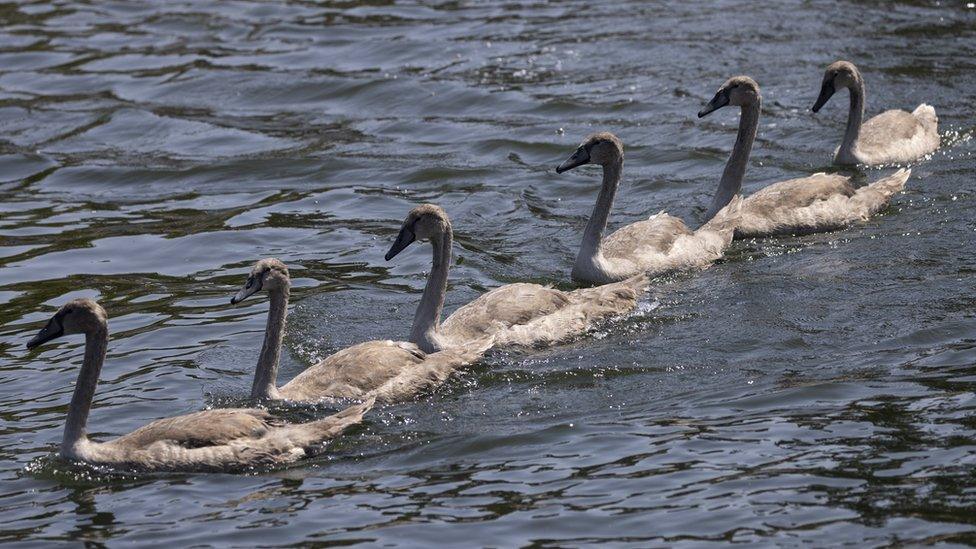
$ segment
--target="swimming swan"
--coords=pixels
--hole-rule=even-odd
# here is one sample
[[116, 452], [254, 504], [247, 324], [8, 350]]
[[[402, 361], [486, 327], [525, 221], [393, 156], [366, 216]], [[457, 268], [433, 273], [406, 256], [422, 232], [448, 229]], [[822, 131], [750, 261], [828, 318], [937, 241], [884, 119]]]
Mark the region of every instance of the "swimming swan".
[[[737, 238], [816, 232], [832, 230], [866, 219], [886, 207], [891, 197], [902, 190], [911, 172], [903, 169], [859, 189], [853, 187], [849, 177], [834, 174], [818, 173], [811, 176], [774, 183], [746, 198], [742, 204], [735, 234]], [[729, 161], [710, 210], [714, 211], [724, 205], [724, 201], [740, 192], [752, 144], [756, 136], [761, 108], [761, 96], [758, 84], [748, 76], [737, 76], [725, 82], [708, 104], [697, 114], [701, 118], [725, 106], [740, 106], [741, 112], [738, 133]]]
[[428, 354], [412, 343], [385, 340], [364, 342], [341, 350], [303, 371], [282, 387], [277, 387], [277, 377], [282, 340], [284, 335], [290, 291], [290, 280], [287, 267], [277, 259], [270, 258], [258, 261], [253, 268], [243, 288], [232, 298], [231, 303], [235, 304], [262, 290], [269, 294], [270, 304], [264, 341], [259, 357], [251, 392], [251, 398], [311, 402], [344, 398], [373, 398], [386, 403], [403, 401], [443, 383], [455, 370], [478, 360], [491, 343], [490, 338], [476, 338], [468, 345]]
[[275, 420], [267, 411], [258, 409], [214, 409], [154, 421], [124, 436], [102, 443], [87, 439], [86, 426], [95, 391], [106, 353], [108, 336], [107, 315], [101, 306], [89, 299], [76, 299], [65, 304], [26, 346], [31, 349], [64, 335], [82, 333], [86, 336], [84, 359], [68, 411], [60, 453], [65, 458], [100, 464], [154, 471], [223, 471], [289, 463], [301, 459], [321, 446], [326, 440], [336, 437], [349, 427], [358, 423], [373, 404], [372, 399], [324, 419], [303, 424], [287, 425]]
[[410, 340], [427, 352], [454, 347], [488, 335], [493, 336], [496, 345], [532, 346], [553, 343], [583, 332], [599, 319], [631, 310], [636, 306], [637, 298], [647, 287], [647, 278], [642, 275], [612, 285], [566, 292], [537, 284], [525, 283], [508, 284], [490, 291], [458, 309], [442, 323], [440, 319], [446, 295], [448, 272], [452, 257], [453, 230], [446, 212], [436, 205], [424, 204], [409, 212], [394, 243], [385, 257], [388, 261], [416, 240], [429, 240], [433, 250], [433, 265], [413, 321]]
[[721, 257], [732, 241], [740, 199], [730, 199], [731, 203], [698, 230], [692, 231], [679, 219], [663, 212], [619, 229], [608, 237], [603, 236], [621, 176], [623, 161], [623, 145], [617, 137], [607, 131], [590, 135], [570, 157], [555, 169], [558, 174], [585, 164], [600, 164], [603, 169], [603, 182], [598, 198], [583, 234], [582, 243], [571, 274], [574, 281], [595, 284], [605, 284], [618, 281], [642, 272], [652, 276], [675, 270], [706, 267]]
[[936, 150], [940, 144], [940, 137], [937, 130], [938, 120], [934, 107], [922, 103], [911, 113], [900, 110], [888, 110], [863, 123], [865, 95], [864, 81], [861, 74], [854, 64], [847, 61], [837, 61], [827, 67], [818, 97], [811, 110], [816, 114], [836, 91], [842, 88], [849, 88], [850, 104], [847, 125], [843, 140], [835, 155], [835, 164], [859, 164], [872, 165], [911, 162]]

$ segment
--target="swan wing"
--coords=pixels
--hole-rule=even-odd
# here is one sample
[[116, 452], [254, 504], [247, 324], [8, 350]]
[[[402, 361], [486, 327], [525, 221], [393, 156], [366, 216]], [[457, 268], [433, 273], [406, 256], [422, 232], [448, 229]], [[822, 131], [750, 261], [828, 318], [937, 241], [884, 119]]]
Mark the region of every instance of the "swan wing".
[[844, 224], [849, 217], [846, 206], [855, 192], [848, 177], [834, 174], [818, 173], [808, 177], [793, 179], [772, 184], [745, 199], [741, 213], [740, 221], [736, 234], [741, 237], [752, 237], [779, 234], [787, 234], [828, 230]]
[[452, 342], [452, 345], [479, 339], [486, 336], [497, 335], [515, 326], [525, 325], [534, 319], [550, 315], [564, 307], [570, 302], [565, 292], [537, 284], [525, 283], [516, 283], [502, 286], [486, 293], [458, 309], [443, 322], [439, 331], [441, 337]]
[[604, 239], [600, 249], [604, 256], [609, 259], [620, 258], [633, 260], [641, 256], [654, 255], [667, 255], [679, 237], [694, 234], [681, 219], [675, 217], [665, 213], [660, 213], [645, 220], [630, 224], [619, 229]]
[[937, 130], [938, 120], [933, 107], [923, 104], [912, 113], [899, 110], [890, 110], [873, 117], [862, 125], [860, 135], [857, 142], [856, 154], [859, 160], [866, 164], [872, 165], [915, 161], [939, 148], [941, 139]]
[[747, 215], [771, 216], [778, 210], [805, 207], [819, 200], [825, 200], [834, 196], [852, 197], [855, 191], [848, 177], [834, 174], [818, 173], [811, 176], [783, 181], [767, 186], [745, 199], [743, 207]]
[[389, 403], [404, 401], [431, 390], [441, 385], [457, 370], [478, 360], [493, 343], [493, 337], [487, 337], [470, 344], [447, 349], [427, 355], [427, 359], [421, 363], [406, 367], [398, 374], [368, 393], [368, 397], [374, 397], [379, 401]]
[[901, 110], [889, 110], [871, 118], [862, 124], [858, 144], [859, 148], [879, 149], [889, 146], [892, 142], [910, 139], [918, 133], [924, 131], [920, 120], [911, 113]]
[[527, 347], [553, 344], [584, 332], [600, 320], [632, 310], [636, 305], [638, 298], [647, 288], [649, 280], [645, 275], [641, 274], [622, 281], [568, 292], [569, 302], [558, 310], [550, 314], [538, 317], [498, 335], [498, 344], [512, 345]]
[[187, 448], [197, 448], [224, 444], [237, 439], [262, 437], [279, 423], [267, 411], [258, 409], [214, 409], [157, 420], [110, 442], [114, 446], [133, 450], [148, 447], [159, 441], [165, 441]]
[[393, 379], [405, 369], [422, 364], [429, 356], [412, 343], [386, 340], [378, 340], [361, 343], [338, 351], [299, 374], [278, 390], [284, 399], [299, 401], [316, 401], [341, 398], [360, 398]]
[[[705, 226], [697, 231], [692, 231], [678, 218], [662, 213], [640, 222], [629, 225], [617, 231], [602, 244], [601, 251], [608, 266], [621, 273], [644, 273], [653, 276], [677, 270], [706, 267], [722, 256], [732, 240], [732, 225], [723, 229], [714, 224]], [[738, 208], [738, 197], [734, 207]]]

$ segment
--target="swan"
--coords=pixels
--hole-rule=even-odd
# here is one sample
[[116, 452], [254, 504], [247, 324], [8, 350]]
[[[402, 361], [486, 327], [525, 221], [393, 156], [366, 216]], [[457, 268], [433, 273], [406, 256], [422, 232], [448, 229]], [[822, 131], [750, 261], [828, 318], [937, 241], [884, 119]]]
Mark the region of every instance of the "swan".
[[85, 429], [107, 348], [108, 332], [106, 311], [97, 303], [89, 299], [75, 299], [65, 304], [27, 344], [29, 350], [64, 335], [82, 333], [86, 340], [83, 364], [77, 380], [67, 415], [60, 453], [64, 458], [96, 464], [117, 466], [152, 471], [223, 471], [289, 463], [305, 457], [327, 440], [336, 437], [349, 427], [361, 422], [363, 415], [374, 405], [372, 400], [350, 407], [335, 415], [305, 424], [286, 425], [273, 418], [267, 411], [258, 409], [220, 409], [203, 411], [154, 421], [128, 434], [106, 442], [96, 442], [89, 439]]
[[819, 95], [811, 110], [816, 114], [836, 91], [842, 88], [849, 88], [850, 104], [847, 125], [842, 143], [836, 151], [834, 163], [847, 165], [854, 164], [874, 165], [911, 162], [936, 150], [940, 145], [940, 137], [937, 130], [938, 120], [934, 107], [922, 103], [911, 113], [900, 110], [888, 110], [863, 123], [865, 94], [864, 82], [861, 74], [853, 63], [846, 61], [837, 61], [826, 68]]
[[603, 172], [602, 186], [592, 213], [584, 230], [583, 239], [571, 275], [574, 281], [599, 285], [619, 281], [639, 273], [654, 276], [676, 270], [706, 267], [721, 257], [732, 241], [740, 199], [730, 197], [729, 205], [696, 231], [692, 231], [679, 219], [663, 212], [619, 229], [608, 237], [603, 236], [621, 176], [623, 161], [623, 146], [619, 138], [608, 132], [600, 132], [587, 137], [571, 156], [555, 169], [558, 174], [586, 164], [601, 164]]
[[[834, 230], [865, 219], [885, 208], [893, 195], [902, 190], [910, 174], [910, 170], [901, 169], [890, 175], [858, 189], [854, 188], [849, 177], [835, 174], [817, 173], [811, 176], [779, 182], [768, 186], [744, 199], [741, 206], [735, 236], [739, 238], [818, 232]], [[701, 118], [725, 106], [739, 106], [741, 110], [738, 133], [731, 155], [706, 219], [740, 191], [753, 142], [756, 136], [761, 108], [761, 94], [758, 84], [747, 76], [737, 76], [726, 81], [714, 96], [697, 115]]]
[[270, 304], [264, 341], [259, 357], [250, 397], [256, 399], [313, 402], [343, 398], [374, 398], [385, 403], [400, 402], [441, 384], [457, 369], [477, 361], [491, 345], [491, 338], [475, 338], [466, 345], [428, 354], [413, 343], [386, 340], [365, 342], [340, 350], [302, 372], [282, 387], [276, 387], [280, 352], [285, 328], [290, 290], [290, 279], [287, 267], [279, 259], [270, 258], [257, 261], [244, 286], [230, 301], [234, 305], [262, 290], [268, 293]]
[[441, 323], [441, 316], [446, 294], [448, 273], [452, 255], [453, 232], [450, 220], [444, 209], [432, 204], [423, 204], [410, 211], [385, 258], [388, 262], [416, 240], [429, 240], [433, 251], [433, 265], [417, 309], [411, 330], [410, 340], [427, 352], [459, 346], [486, 335], [493, 336], [495, 345], [531, 346], [551, 344], [586, 330], [596, 321], [611, 315], [627, 312], [636, 306], [637, 298], [647, 287], [648, 279], [643, 274], [609, 286], [564, 292], [550, 287], [529, 283], [508, 284], [490, 291], [458, 309]]

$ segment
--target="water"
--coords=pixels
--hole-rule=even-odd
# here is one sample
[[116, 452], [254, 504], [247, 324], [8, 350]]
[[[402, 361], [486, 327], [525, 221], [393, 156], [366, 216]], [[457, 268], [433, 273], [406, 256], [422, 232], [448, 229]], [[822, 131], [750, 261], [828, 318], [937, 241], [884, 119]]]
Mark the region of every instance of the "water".
[[[0, 540], [38, 546], [69, 539], [99, 544], [252, 545], [379, 543], [390, 545], [691, 545], [730, 542], [874, 546], [896, 543], [976, 544], [976, 332], [973, 99], [976, 76], [976, 10], [962, 2], [753, 3], [609, 2], [412, 4], [372, 1], [314, 3], [206, 2], [29, 3], [0, 5], [0, 469]], [[558, 176], [552, 170], [589, 132], [610, 128], [626, 142], [625, 178], [611, 222], [616, 226], [664, 209], [695, 224], [704, 212], [734, 138], [737, 113], [727, 108], [701, 121], [694, 115], [728, 76], [748, 73], [762, 84], [765, 108], [745, 190], [828, 168], [846, 116], [846, 93], [811, 116], [823, 68], [838, 57], [857, 61], [868, 80], [868, 114], [928, 102], [937, 108], [946, 147], [914, 169], [908, 189], [881, 218], [835, 234], [737, 242], [724, 261], [703, 273], [659, 279], [638, 312], [556, 348], [529, 353], [494, 352], [482, 363], [416, 403], [379, 408], [326, 456], [297, 468], [251, 475], [138, 475], [66, 463], [54, 457], [83, 345], [75, 336], [28, 355], [22, 346], [59, 305], [76, 296], [98, 297], [111, 314], [111, 347], [90, 423], [93, 436], [105, 439], [161, 417], [242, 401], [249, 387], [268, 303], [262, 298], [233, 308], [227, 303], [256, 259], [276, 255], [291, 266], [295, 287], [283, 361], [283, 381], [340, 347], [368, 338], [404, 338], [429, 265], [429, 250], [416, 245], [389, 264], [382, 259], [409, 207], [432, 200], [452, 214], [457, 235], [449, 309], [502, 282], [533, 280], [565, 285], [600, 173], [593, 167]], [[291, 410], [304, 418], [329, 413], [325, 407]], [[854, 172], [869, 181], [886, 170]]]

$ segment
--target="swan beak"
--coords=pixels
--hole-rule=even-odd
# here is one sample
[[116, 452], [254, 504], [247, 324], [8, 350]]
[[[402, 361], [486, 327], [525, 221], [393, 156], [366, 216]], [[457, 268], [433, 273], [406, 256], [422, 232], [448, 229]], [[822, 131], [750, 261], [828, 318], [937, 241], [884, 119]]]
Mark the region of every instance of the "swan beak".
[[590, 162], [589, 152], [581, 145], [570, 157], [558, 166], [556, 168], [556, 173], [559, 174], [579, 166]]
[[388, 252], [384, 256], [385, 260], [389, 261], [416, 240], [415, 234], [408, 228], [404, 226], [399, 233], [395, 241]]
[[241, 302], [250, 296], [256, 293], [262, 289], [262, 284], [260, 279], [250, 275], [245, 285], [235, 296], [231, 298], [231, 304], [236, 304]]
[[53, 317], [26, 345], [28, 349], [33, 349], [42, 344], [62, 336], [64, 334], [63, 327]]
[[721, 89], [715, 95], [698, 113], [698, 117], [701, 118], [729, 104], [730, 99], [727, 90]]
[[812, 112], [817, 113], [832, 96], [836, 91], [832, 80], [828, 80], [823, 83], [818, 97], [812, 108]]

